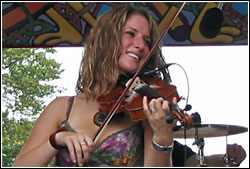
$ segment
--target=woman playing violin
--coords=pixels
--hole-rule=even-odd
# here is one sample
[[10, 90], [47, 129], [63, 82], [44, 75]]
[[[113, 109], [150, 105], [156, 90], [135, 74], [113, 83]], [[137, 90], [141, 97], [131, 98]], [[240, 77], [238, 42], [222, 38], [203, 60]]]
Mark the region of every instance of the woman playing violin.
[[[145, 96], [143, 99], [143, 110], [147, 119], [139, 121], [132, 121], [127, 113], [120, 112], [114, 115], [96, 142], [92, 140], [103, 121], [101, 117], [106, 115], [100, 108], [98, 98], [107, 94], [117, 87], [117, 83], [119, 78], [137, 70], [141, 65], [158, 37], [157, 26], [151, 15], [145, 9], [139, 9], [129, 6], [116, 8], [102, 15], [98, 20], [85, 47], [76, 88], [77, 95], [73, 97], [61, 97], [57, 98], [49, 104], [38, 119], [30, 136], [26, 144], [16, 159], [14, 166], [46, 166], [55, 156], [57, 166], [153, 166], [184, 166], [184, 146], [173, 140], [173, 133], [172, 128], [174, 124], [169, 124], [165, 122], [166, 117], [172, 114], [169, 106], [169, 102], [161, 98], [149, 100]], [[159, 47], [151, 57], [145, 69], [158, 67], [164, 63]], [[195, 153], [189, 148], [187, 148], [187, 158], [186, 165], [191, 165], [195, 166], [198, 162], [195, 158]], [[169, 84], [170, 79], [167, 72], [163, 71], [164, 81]], [[173, 103], [177, 104], [177, 99], [173, 98]], [[245, 158], [241, 158], [238, 164]]]

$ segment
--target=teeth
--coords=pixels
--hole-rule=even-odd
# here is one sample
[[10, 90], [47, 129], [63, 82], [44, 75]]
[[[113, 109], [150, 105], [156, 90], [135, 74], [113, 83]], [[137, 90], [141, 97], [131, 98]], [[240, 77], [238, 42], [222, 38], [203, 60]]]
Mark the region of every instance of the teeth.
[[136, 55], [132, 53], [128, 53], [128, 55], [138, 60], [140, 59], [139, 56]]

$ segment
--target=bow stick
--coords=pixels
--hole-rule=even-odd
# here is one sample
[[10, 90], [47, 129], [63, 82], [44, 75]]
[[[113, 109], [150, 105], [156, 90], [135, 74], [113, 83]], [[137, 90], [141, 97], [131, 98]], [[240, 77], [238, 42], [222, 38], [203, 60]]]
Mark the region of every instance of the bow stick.
[[144, 67], [147, 63], [151, 56], [154, 51], [159, 44], [162, 39], [173, 23], [174, 22], [181, 11], [185, 4], [185, 2], [181, 2], [181, 3], [173, 17], [170, 21], [165, 27], [160, 36], [148, 54], [143, 63], [138, 69], [131, 80], [130, 81], [128, 85], [124, 90], [109, 113], [108, 114], [101, 126], [100, 126], [93, 139], [94, 143], [95, 144], [98, 140], [103, 131], [113, 116], [117, 110], [118, 108], [131, 86], [134, 82], [136, 78], [141, 72]]

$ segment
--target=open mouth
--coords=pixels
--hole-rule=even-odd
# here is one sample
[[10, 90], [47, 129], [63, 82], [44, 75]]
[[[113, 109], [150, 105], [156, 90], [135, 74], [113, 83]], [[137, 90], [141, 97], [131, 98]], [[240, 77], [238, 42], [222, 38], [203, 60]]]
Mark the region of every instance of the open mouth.
[[128, 55], [135, 59], [139, 61], [140, 59], [140, 57], [132, 53], [128, 53], [127, 55]]

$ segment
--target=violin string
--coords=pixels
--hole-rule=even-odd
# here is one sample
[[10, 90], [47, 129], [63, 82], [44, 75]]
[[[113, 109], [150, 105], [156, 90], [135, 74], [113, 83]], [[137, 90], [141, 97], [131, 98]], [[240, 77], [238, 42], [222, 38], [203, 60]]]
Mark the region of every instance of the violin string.
[[150, 92], [144, 89], [144, 85], [142, 84], [138, 85], [137, 88], [136, 86], [134, 90], [138, 93], [143, 96], [147, 96], [148, 98], [152, 99], [153, 96], [150, 94]]
[[137, 86], [134, 90], [140, 94], [146, 96], [150, 99], [162, 97], [165, 99], [166, 99], [165, 97], [150, 87], [149, 85], [145, 84], [141, 84]]

